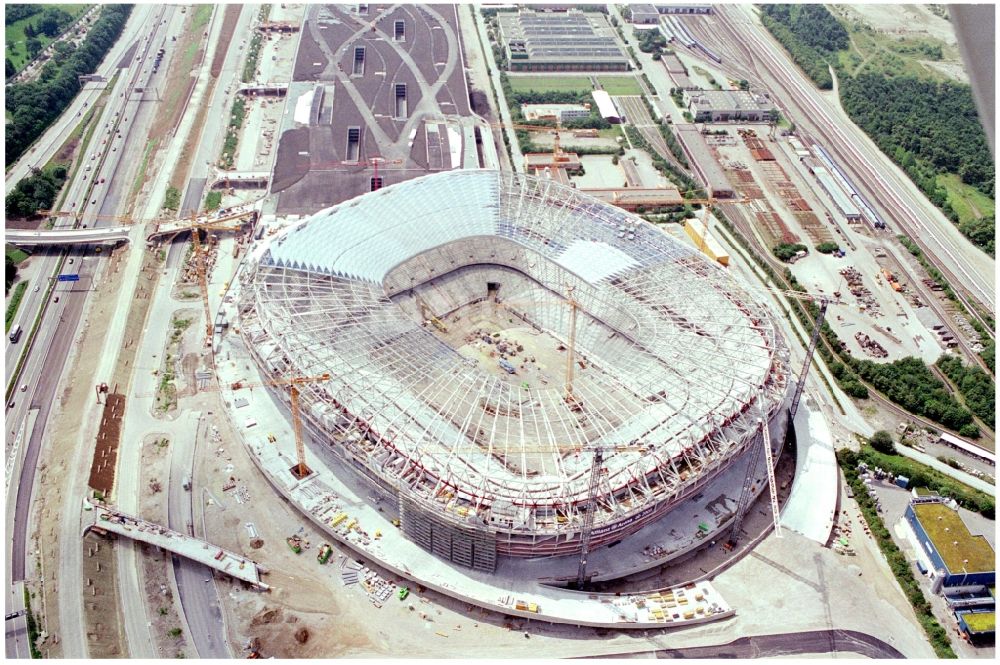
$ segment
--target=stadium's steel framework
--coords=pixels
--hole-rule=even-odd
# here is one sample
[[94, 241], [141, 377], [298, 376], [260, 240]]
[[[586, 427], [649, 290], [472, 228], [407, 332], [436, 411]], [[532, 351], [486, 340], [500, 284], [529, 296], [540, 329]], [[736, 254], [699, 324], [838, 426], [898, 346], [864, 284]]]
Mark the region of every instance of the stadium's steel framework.
[[[760, 439], [762, 417], [771, 420], [771, 432], [781, 432], [789, 383], [787, 351], [769, 312], [749, 296], [722, 267], [635, 216], [550, 180], [496, 171], [459, 171], [432, 175], [395, 185], [324, 210], [259, 245], [240, 274], [239, 330], [263, 372], [274, 378], [331, 373], [330, 381], [301, 386], [300, 401], [313, 439], [327, 445], [348, 467], [397, 500], [403, 533], [430, 551], [462, 565], [492, 571], [497, 556], [529, 557], [578, 553], [591, 476], [590, 451], [605, 450], [591, 547], [619, 541], [696, 493]], [[574, 379], [573, 390], [583, 408], [566, 403], [563, 385], [533, 385], [478, 365], [441, 340], [429, 322], [476, 303], [515, 303], [519, 323], [562, 342], [568, 336], [571, 312], [564, 299], [570, 288], [578, 307], [575, 347], [590, 369]]]

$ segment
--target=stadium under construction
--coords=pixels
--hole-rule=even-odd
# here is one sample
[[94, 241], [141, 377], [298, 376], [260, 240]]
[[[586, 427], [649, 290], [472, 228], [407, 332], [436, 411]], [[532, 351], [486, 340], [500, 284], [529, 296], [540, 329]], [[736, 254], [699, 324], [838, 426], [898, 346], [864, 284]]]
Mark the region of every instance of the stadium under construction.
[[[726, 481], [736, 494], [716, 520], [719, 531], [737, 522], [752, 490], [759, 494], [763, 440], [769, 438], [768, 453], [780, 454], [792, 386], [785, 343], [770, 312], [747, 293], [723, 267], [632, 214], [547, 179], [495, 171], [470, 170], [436, 174], [400, 183], [323, 210], [258, 243], [241, 268], [232, 314], [242, 342], [264, 379], [280, 385], [295, 377], [320, 377], [297, 386], [298, 407], [313, 450], [337, 457], [334, 468], [389, 499], [403, 535], [440, 559], [489, 574], [527, 559], [581, 559], [581, 578], [586, 552], [620, 542]], [[284, 402], [288, 390], [273, 391]]]

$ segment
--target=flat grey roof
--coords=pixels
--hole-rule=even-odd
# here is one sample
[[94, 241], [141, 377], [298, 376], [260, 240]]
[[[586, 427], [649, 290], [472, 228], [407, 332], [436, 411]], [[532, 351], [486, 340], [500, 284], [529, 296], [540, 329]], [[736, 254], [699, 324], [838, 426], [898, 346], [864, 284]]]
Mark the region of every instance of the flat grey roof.
[[695, 125], [691, 124], [679, 124], [675, 126], [680, 142], [692, 160], [695, 172], [706, 186], [713, 192], [722, 191], [733, 191], [733, 187], [730, 183], [725, 173], [713, 155], [706, 141]]
[[750, 110], [772, 110], [775, 106], [764, 97], [740, 90], [701, 90], [689, 92], [689, 97], [691, 104], [699, 109], [708, 111], [727, 110], [741, 111]]

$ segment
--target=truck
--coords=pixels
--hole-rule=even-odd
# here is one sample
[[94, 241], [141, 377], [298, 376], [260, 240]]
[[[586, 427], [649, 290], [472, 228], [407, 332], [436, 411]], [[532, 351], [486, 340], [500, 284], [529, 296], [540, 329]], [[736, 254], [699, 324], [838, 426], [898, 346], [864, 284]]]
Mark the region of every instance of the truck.
[[514, 366], [504, 358], [500, 358], [498, 362], [499, 366], [505, 371], [509, 374], [515, 374], [516, 370]]
[[328, 544], [324, 543], [319, 549], [317, 556], [317, 560], [321, 565], [327, 563], [332, 553], [332, 547]]

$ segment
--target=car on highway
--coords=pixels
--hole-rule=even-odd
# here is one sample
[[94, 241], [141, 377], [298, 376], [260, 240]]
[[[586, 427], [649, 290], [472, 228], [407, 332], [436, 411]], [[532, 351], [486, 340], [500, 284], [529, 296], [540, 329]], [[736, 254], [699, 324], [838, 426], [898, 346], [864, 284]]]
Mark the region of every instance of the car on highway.
[[60, 299], [59, 296], [55, 296], [53, 300], [54, 305], [55, 304], [58, 304]]
[[22, 384], [20, 387], [20, 392], [26, 392], [27, 388], [27, 384]]

